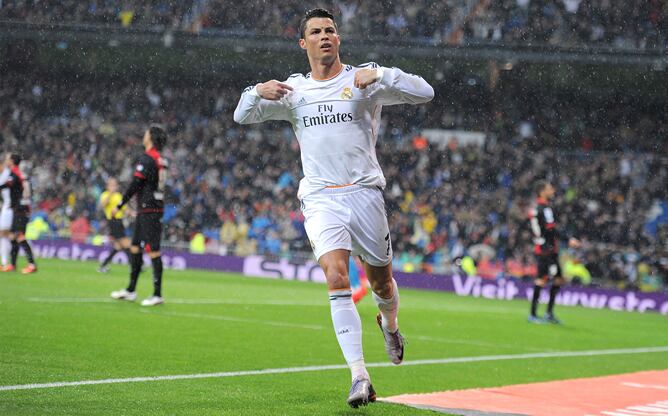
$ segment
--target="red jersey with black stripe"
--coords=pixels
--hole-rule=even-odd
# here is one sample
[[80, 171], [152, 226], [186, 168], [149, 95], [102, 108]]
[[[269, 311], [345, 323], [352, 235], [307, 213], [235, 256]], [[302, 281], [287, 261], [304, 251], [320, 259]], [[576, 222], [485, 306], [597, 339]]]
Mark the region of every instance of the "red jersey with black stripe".
[[164, 209], [164, 193], [167, 163], [161, 156], [160, 152], [156, 148], [152, 148], [138, 158], [133, 176], [138, 185], [136, 192], [137, 193], [138, 211], [139, 214], [148, 213], [162, 213]]
[[13, 166], [10, 171], [10, 175], [6, 183], [6, 184], [10, 191], [10, 206], [14, 211], [15, 214], [27, 214], [30, 212], [31, 198], [31, 189], [29, 181], [27, 179], [17, 166]]
[[542, 198], [537, 198], [529, 213], [529, 220], [533, 236], [534, 248], [534, 253], [538, 255], [553, 254], [559, 252], [559, 234], [557, 230], [557, 220], [554, 212], [548, 201]]

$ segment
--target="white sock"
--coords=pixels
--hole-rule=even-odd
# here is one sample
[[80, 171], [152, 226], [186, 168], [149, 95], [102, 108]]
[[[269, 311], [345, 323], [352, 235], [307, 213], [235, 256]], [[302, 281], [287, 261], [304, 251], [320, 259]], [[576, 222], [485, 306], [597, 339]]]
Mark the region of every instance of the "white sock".
[[358, 377], [369, 378], [368, 372], [365, 368], [362, 345], [362, 336], [361, 319], [355, 306], [352, 299], [352, 290], [346, 290], [329, 291], [332, 320], [336, 336], [346, 361], [350, 368], [353, 380]]
[[7, 237], [3, 237], [1, 238], [0, 239], [0, 260], [3, 266], [7, 265], [8, 261], [8, 256], [10, 249], [10, 243], [8, 238]]
[[372, 296], [380, 311], [382, 320], [382, 327], [392, 333], [396, 332], [398, 329], [398, 324], [399, 294], [397, 285], [395, 280], [392, 278], [393, 292], [392, 298], [384, 299], [380, 297], [374, 292], [372, 292]]

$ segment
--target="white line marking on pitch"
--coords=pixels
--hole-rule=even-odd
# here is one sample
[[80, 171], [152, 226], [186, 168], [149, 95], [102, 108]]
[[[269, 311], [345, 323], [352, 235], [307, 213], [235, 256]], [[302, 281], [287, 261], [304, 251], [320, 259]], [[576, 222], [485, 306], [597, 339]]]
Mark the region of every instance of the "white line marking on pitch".
[[[64, 382], [58, 382], [0, 386], [0, 391], [9, 391], [67, 387], [88, 385], [179, 380], [232, 377], [309, 372], [347, 369], [348, 365], [341, 364], [337, 365], [330, 365], [295, 367], [225, 372], [192, 374], [121, 378]], [[505, 355], [498, 355], [416, 360], [406, 361], [400, 366], [438, 365], [464, 363], [492, 361], [515, 360], [542, 358], [553, 358], [631, 354], [668, 352], [668, 345], [658, 347], [578, 351], [570, 351]], [[386, 361], [376, 363], [367, 363], [367, 367], [375, 368], [386, 367], [391, 367], [395, 365]]]
[[291, 327], [304, 329], [321, 330], [325, 329], [325, 327], [320, 325], [300, 324], [285, 323], [285, 322], [243, 318], [233, 317], [221, 315], [212, 315], [193, 313], [167, 312], [156, 312], [142, 309], [141, 312], [153, 315], [162, 316], [169, 316], [216, 320], [235, 322], [251, 323], [283, 327]]
[[651, 385], [635, 383], [627, 382], [623, 382], [622, 385], [630, 387], [638, 388], [655, 389], [664, 390], [668, 390], [668, 385]]
[[[229, 300], [203, 299], [172, 299], [168, 298], [165, 302], [169, 304], [204, 305], [228, 305], [249, 305], [288, 306], [325, 306], [329, 308], [329, 303], [325, 301], [321, 302], [284, 301], [273, 300], [261, 301]], [[30, 297], [25, 299], [30, 302], [47, 303], [112, 303], [117, 301], [113, 299], [104, 297], [98, 298], [52, 298]]]

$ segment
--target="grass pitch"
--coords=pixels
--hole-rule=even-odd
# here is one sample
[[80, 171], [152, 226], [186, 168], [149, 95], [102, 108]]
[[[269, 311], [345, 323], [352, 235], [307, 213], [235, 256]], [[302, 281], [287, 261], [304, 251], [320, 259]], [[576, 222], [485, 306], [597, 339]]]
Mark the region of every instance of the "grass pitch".
[[[127, 285], [127, 268], [115, 265], [107, 276], [95, 272], [96, 263], [43, 260], [37, 275], [0, 274], [0, 386], [169, 375], [197, 374], [344, 364], [331, 324], [326, 289], [323, 285], [290, 281], [245, 278], [238, 275], [195, 271], [166, 271], [163, 290], [167, 304], [152, 308], [107, 299], [110, 292]], [[354, 411], [344, 403], [351, 383], [347, 368], [242, 376], [121, 383], [0, 391], [0, 415], [136, 415], [414, 415], [431, 413], [386, 403], [376, 403]], [[463, 357], [668, 346], [668, 316], [560, 307], [555, 310], [565, 324], [561, 326], [526, 324], [528, 302], [483, 300], [442, 293], [401, 289], [400, 325], [407, 340], [406, 361]], [[378, 396], [525, 383], [668, 368], [668, 352], [498, 360], [369, 368]], [[376, 307], [369, 296], [357, 306], [363, 321], [366, 363], [387, 363], [380, 332], [375, 324]], [[150, 268], [141, 275], [138, 291], [141, 299], [151, 294]]]

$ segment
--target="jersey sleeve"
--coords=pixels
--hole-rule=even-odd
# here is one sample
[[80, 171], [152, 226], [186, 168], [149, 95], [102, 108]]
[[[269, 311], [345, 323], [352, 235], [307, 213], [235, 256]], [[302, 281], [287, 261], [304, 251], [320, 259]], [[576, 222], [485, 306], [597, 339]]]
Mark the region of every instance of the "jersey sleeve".
[[143, 154], [137, 161], [135, 167], [134, 174], [133, 172], [133, 177], [142, 181], [146, 180], [148, 173], [149, 166], [148, 165], [150, 162], [149, 158], [145, 157]]
[[543, 244], [545, 240], [542, 230], [543, 226], [541, 222], [540, 212], [538, 207], [533, 207], [529, 212], [529, 219], [531, 228], [535, 241], [539, 244]]
[[234, 121], [240, 124], [249, 124], [258, 123], [270, 120], [281, 120], [290, 121], [289, 105], [286, 100], [266, 100], [259, 96], [256, 85], [245, 89], [241, 96], [234, 114]]
[[371, 97], [375, 99], [379, 105], [416, 104], [426, 103], [432, 100], [434, 96], [434, 91], [432, 86], [419, 76], [407, 73], [398, 68], [392, 68], [380, 67], [376, 65], [376, 69], [380, 69], [381, 76], [377, 83], [375, 90], [371, 93]]

